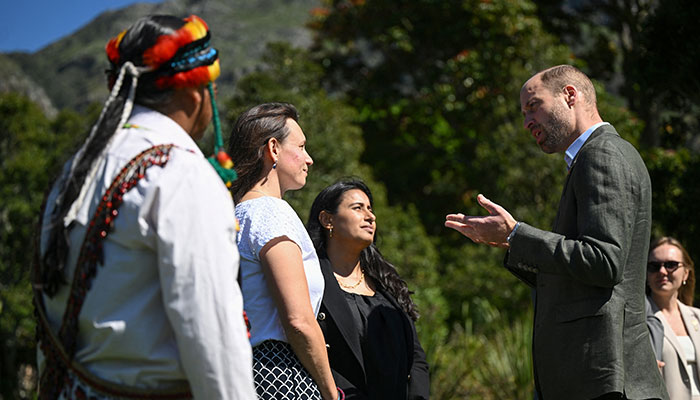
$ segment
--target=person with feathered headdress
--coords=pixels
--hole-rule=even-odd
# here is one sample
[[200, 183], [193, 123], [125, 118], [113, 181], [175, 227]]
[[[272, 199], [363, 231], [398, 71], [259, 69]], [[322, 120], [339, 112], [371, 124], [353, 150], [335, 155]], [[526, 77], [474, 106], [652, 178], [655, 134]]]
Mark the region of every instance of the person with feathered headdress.
[[[146, 16], [108, 42], [106, 52], [111, 67], [107, 70], [110, 94], [99, 117], [80, 149], [67, 163], [45, 201], [33, 280], [38, 323], [40, 399], [71, 398], [164, 398], [249, 399], [255, 397], [251, 370], [252, 356], [243, 315], [242, 299], [237, 279], [239, 257], [236, 246], [237, 223], [227, 185], [237, 177], [222, 145], [215, 100], [215, 80], [220, 74], [218, 51], [211, 46], [209, 28], [203, 20], [193, 15], [184, 19], [171, 16]], [[194, 141], [200, 139], [213, 118], [217, 137], [215, 153], [208, 162]]]

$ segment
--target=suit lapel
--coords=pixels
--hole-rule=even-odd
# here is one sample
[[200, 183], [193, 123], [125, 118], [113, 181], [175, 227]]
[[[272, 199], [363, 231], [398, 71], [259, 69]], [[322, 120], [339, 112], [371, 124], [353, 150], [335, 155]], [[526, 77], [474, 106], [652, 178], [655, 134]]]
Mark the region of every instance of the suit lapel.
[[687, 363], [684, 355], [683, 350], [672, 328], [664, 316], [662, 311], [658, 310], [658, 309], [652, 301], [652, 307], [656, 309], [655, 315], [660, 321], [661, 319], [664, 329], [664, 336], [671, 344], [678, 358], [683, 365], [687, 368]]
[[679, 302], [682, 317], [687, 330], [695, 349], [695, 353], [696, 361], [700, 359], [700, 321], [697, 316], [692, 309], [684, 304]]
[[347, 303], [344, 293], [335, 279], [330, 261], [319, 253], [319, 260], [325, 283], [325, 288], [323, 304], [338, 328], [344, 340], [348, 345], [364, 373], [364, 364], [358, 335], [352, 333], [354, 330], [354, 322], [351, 315], [351, 311]]
[[573, 172], [580, 155], [584, 151], [585, 147], [591, 143], [594, 139], [601, 135], [606, 133], [609, 134], [619, 135], [615, 129], [612, 125], [602, 125], [595, 130], [591, 134], [586, 141], [581, 147], [572, 161], [571, 167], [569, 168], [566, 181], [564, 185], [564, 189], [567, 186], [569, 179]]
[[[570, 179], [571, 175], [571, 168], [568, 173], [563, 186], [562, 193], [560, 199], [559, 204], [552, 228], [552, 232], [560, 232], [559, 227], [561, 214], [564, 207], [563, 206], [567, 200], [567, 191], [568, 183]], [[572, 166], [573, 169], [573, 163]]]
[[568, 169], [566, 178], [562, 190], [559, 207], [554, 221], [553, 230], [555, 232], [559, 232], [558, 228], [559, 226], [560, 213], [562, 212], [562, 206], [567, 200], [569, 193], [567, 189], [571, 178], [574, 173], [576, 165], [580, 155], [588, 144], [590, 144], [593, 139], [605, 133], [611, 133], [617, 135], [618, 134], [612, 125], [602, 125], [592, 132], [586, 141], [581, 147], [572, 161], [571, 167]]

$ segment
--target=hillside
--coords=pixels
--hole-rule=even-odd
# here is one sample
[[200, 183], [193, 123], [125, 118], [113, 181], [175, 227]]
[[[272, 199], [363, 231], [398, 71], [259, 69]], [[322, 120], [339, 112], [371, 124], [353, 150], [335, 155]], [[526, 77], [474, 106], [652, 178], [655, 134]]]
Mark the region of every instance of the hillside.
[[11, 92], [19, 93], [27, 97], [39, 106], [47, 116], [53, 117], [56, 113], [56, 110], [43, 88], [31, 79], [27, 74], [23, 72], [21, 67], [9, 57], [0, 53], [0, 84], [0, 93]]
[[118, 10], [105, 12], [70, 36], [64, 38], [34, 53], [9, 53], [3, 55], [16, 65], [12, 70], [23, 71], [27, 76], [16, 80], [24, 82], [36, 82], [45, 92], [53, 105], [58, 109], [67, 108], [83, 110], [91, 103], [104, 101], [107, 95], [104, 74], [107, 64], [104, 48], [107, 41], [141, 16], [152, 14], [171, 14], [183, 17], [194, 13], [206, 20], [213, 34], [213, 44], [221, 53], [222, 74], [219, 82], [219, 92], [225, 95], [231, 93], [238, 78], [259, 65], [259, 58], [267, 42], [285, 40], [296, 46], [305, 47], [311, 43], [310, 33], [304, 26], [311, 8], [319, 4], [318, 0], [170, 0], [158, 4], [137, 4]]

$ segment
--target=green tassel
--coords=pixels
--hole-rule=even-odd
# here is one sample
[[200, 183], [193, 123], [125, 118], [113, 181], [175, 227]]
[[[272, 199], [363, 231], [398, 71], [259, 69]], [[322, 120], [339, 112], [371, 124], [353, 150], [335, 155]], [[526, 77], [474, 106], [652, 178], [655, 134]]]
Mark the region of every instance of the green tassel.
[[223, 149], [223, 140], [222, 138], [220, 121], [212, 82], [210, 82], [208, 86], [212, 108], [215, 134], [215, 143], [214, 154], [207, 158], [227, 187], [230, 187], [232, 182], [237, 179], [237, 172], [232, 168], [226, 168], [221, 163], [223, 162], [222, 158], [229, 160], [230, 159]]
[[220, 165], [215, 156], [212, 156], [207, 159], [212, 165], [216, 171], [227, 187], [230, 187], [232, 182], [237, 179], [237, 174], [235, 170], [231, 169], [227, 169]]

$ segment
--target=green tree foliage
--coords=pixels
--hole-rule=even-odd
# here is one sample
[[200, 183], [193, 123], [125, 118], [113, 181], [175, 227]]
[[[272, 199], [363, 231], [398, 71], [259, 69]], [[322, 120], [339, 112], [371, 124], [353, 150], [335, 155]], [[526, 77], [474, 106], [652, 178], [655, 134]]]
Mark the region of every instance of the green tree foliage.
[[656, 148], [648, 151], [644, 156], [651, 176], [653, 189], [653, 218], [654, 222], [652, 236], [656, 237], [665, 236], [673, 236], [681, 241], [697, 265], [700, 260], [700, 228], [697, 223], [700, 218], [698, 214], [697, 205], [700, 201], [700, 188], [697, 183], [700, 179], [700, 154], [690, 152], [688, 149], [670, 150]]
[[700, 79], [697, 73], [700, 69], [700, 49], [693, 39], [700, 35], [700, 8], [692, 0], [678, 0], [674, 1], [660, 1], [654, 13], [646, 19], [642, 30], [640, 62], [630, 68], [634, 78], [639, 81], [641, 86], [646, 87], [660, 100], [659, 112], [660, 125], [657, 131], [660, 137], [654, 143], [666, 148], [678, 149], [689, 147], [696, 153], [700, 153]]
[[533, 388], [532, 365], [530, 354], [530, 348], [532, 337], [531, 322], [532, 316], [531, 311], [511, 318], [500, 311], [487, 300], [475, 299], [470, 305], [475, 310], [469, 314], [478, 315], [483, 321], [478, 324], [483, 326], [479, 329], [473, 320], [468, 318], [462, 323], [453, 327], [448, 338], [434, 346], [429, 356], [431, 371], [431, 398], [440, 399], [472, 398], [485, 400], [508, 399], [531, 399]]
[[34, 323], [29, 276], [31, 267], [37, 220], [43, 197], [51, 178], [57, 174], [68, 150], [74, 146], [77, 138], [82, 138], [86, 126], [82, 119], [72, 112], [62, 112], [53, 120], [47, 119], [37, 105], [16, 93], [0, 94], [0, 346], [2, 361], [0, 368], [0, 392], [9, 398], [24, 397], [31, 385], [31, 380], [22, 379], [32, 370], [25, 367], [35, 365]]
[[[367, 146], [363, 159], [387, 186], [392, 201], [399, 204], [415, 204], [430, 234], [436, 236], [440, 250], [440, 273], [450, 277], [443, 282], [453, 323], [464, 317], [462, 304], [476, 297], [486, 298], [516, 314], [522, 313], [529, 305], [529, 291], [500, 266], [503, 251], [475, 247], [467, 243], [463, 237], [443, 227], [445, 213], [459, 211], [474, 215], [485, 212], [475, 203], [476, 194], [481, 193], [507, 208], [517, 218], [546, 229], [553, 219], [565, 173], [565, 166], [560, 157], [544, 155], [521, 126], [519, 92], [522, 85], [532, 74], [548, 66], [564, 63], [580, 64], [558, 40], [544, 31], [531, 2], [523, 0], [466, 1], [460, 2], [379, 0], [370, 2], [356, 1], [326, 1], [326, 7], [315, 11], [311, 26], [317, 31], [313, 54], [326, 69], [328, 85], [345, 93], [360, 112], [360, 120]], [[628, 139], [636, 143], [642, 125], [599, 86], [601, 112]]]
[[[544, 155], [522, 127], [518, 92], [525, 80], [542, 68], [563, 63], [575, 64], [603, 82], [622, 82], [629, 105], [639, 111], [642, 94], [653, 93], [647, 102], [661, 105], [661, 111], [641, 113], [641, 120], [629, 112], [622, 101], [595, 81], [601, 115], [635, 146], [649, 142], [642, 130], [658, 123], [666, 150], [652, 147], [643, 150], [654, 188], [654, 233], [678, 236], [695, 256], [700, 252], [695, 204], [700, 200], [697, 185], [700, 157], [683, 146], [693, 143], [690, 127], [697, 125], [697, 91], [683, 90], [685, 84], [698, 86], [692, 73], [697, 56], [679, 65], [680, 74], [668, 74], [665, 63], [679, 53], [696, 54], [692, 46], [677, 41], [678, 35], [692, 36], [698, 25], [681, 22], [682, 30], [662, 29], [672, 15], [691, 22], [697, 7], [678, 8], [685, 2], [641, 1], [637, 10], [624, 10], [616, 0], [586, 15], [580, 9], [572, 34], [557, 29], [572, 21], [555, 0], [512, 0], [323, 0], [323, 6], [313, 10], [310, 26], [316, 35], [311, 52], [278, 43], [267, 46], [261, 66], [239, 81], [234, 92], [220, 94], [229, 127], [242, 111], [261, 102], [282, 101], [296, 104], [314, 163], [306, 187], [285, 196], [304, 221], [316, 193], [339, 178], [353, 175], [364, 179], [374, 191], [380, 248], [407, 281], [422, 314], [417, 327], [431, 367], [432, 398], [529, 399], [532, 391], [530, 290], [502, 267], [503, 250], [474, 245], [460, 235], [443, 227], [445, 213], [484, 214], [474, 200], [479, 192], [507, 208], [516, 218], [547, 230], [553, 220], [566, 170], [561, 157]], [[0, 336], [2, 395], [16, 398], [21, 385], [16, 378], [21, 366], [34, 364], [32, 307], [28, 279], [34, 228], [43, 193], [65, 157], [86, 130], [84, 120], [67, 111], [50, 121], [28, 100], [15, 95], [1, 95], [0, 102]], [[633, 46], [621, 53], [618, 47], [629, 29]], [[560, 36], [573, 47], [562, 46]], [[592, 0], [575, 4], [599, 4]], [[619, 53], [628, 57], [623, 65]]]
[[645, 147], [661, 146], [675, 148], [690, 146], [696, 152], [700, 151], [700, 138], [697, 134], [700, 124], [700, 106], [696, 89], [700, 84], [696, 72], [700, 66], [700, 52], [692, 39], [700, 32], [697, 22], [700, 11], [693, 0], [660, 1], [656, 0], [641, 0], [633, 2], [622, 0], [588, 0], [573, 2], [565, 0], [537, 0], [538, 12], [548, 31], [552, 32], [571, 45], [575, 54], [587, 61], [586, 71], [593, 77], [610, 84], [612, 90], [624, 96], [630, 109], [641, 117], [645, 124], [641, 144]]
[[[432, 343], [433, 391], [437, 398], [472, 396], [476, 398], [530, 398], [531, 364], [514, 362], [529, 354], [530, 290], [502, 268], [503, 250], [473, 245], [462, 236], [443, 227], [445, 214], [458, 211], [473, 215], [485, 213], [474, 201], [479, 192], [507, 208], [515, 217], [546, 229], [552, 224], [566, 171], [561, 156], [545, 156], [522, 127], [518, 94], [523, 83], [539, 69], [565, 63], [585, 66], [557, 38], [545, 32], [530, 0], [507, 0], [446, 2], [426, 0], [406, 1], [336, 1], [325, 1], [325, 7], [315, 10], [310, 26], [317, 31], [312, 55], [326, 69], [326, 85], [344, 94], [359, 111], [359, 120], [367, 146], [362, 158], [387, 186], [392, 204], [414, 205], [439, 251], [440, 286], [448, 305], [448, 336], [444, 342]], [[601, 114], [628, 140], [638, 145], [643, 124], [623, 107], [620, 101], [597, 85]], [[515, 328], [507, 339], [501, 330], [512, 321]]]
[[512, 211], [533, 222], [549, 222], [553, 216], [550, 206], [559, 194], [541, 190], [541, 184], [556, 186], [563, 180], [554, 158], [544, 156], [521, 128], [518, 96], [521, 85], [536, 71], [553, 64], [571, 62], [568, 50], [553, 37], [543, 32], [532, 2], [511, 0], [448, 2], [426, 0], [397, 2], [388, 0], [367, 2], [336, 1], [329, 5], [324, 13], [317, 12], [315, 55], [327, 69], [329, 85], [347, 93], [359, 111], [367, 145], [364, 158], [388, 186], [393, 199], [417, 204], [431, 234], [443, 235], [444, 214], [457, 210], [480, 212], [474, 198], [481, 191], [497, 202], [529, 205]]

